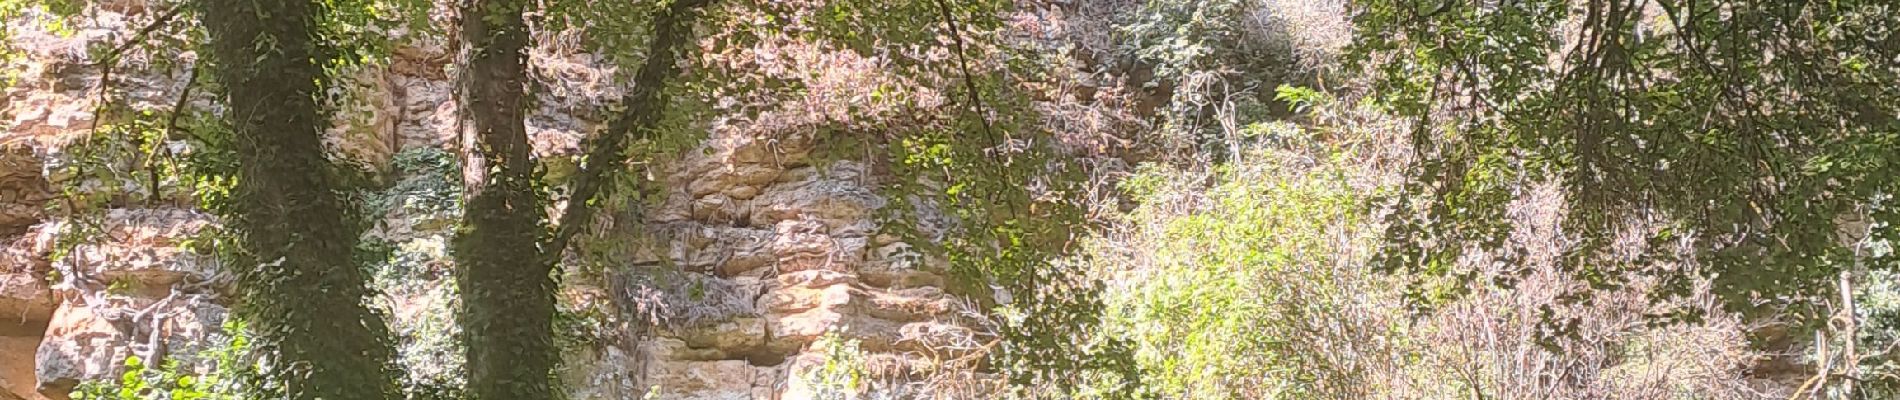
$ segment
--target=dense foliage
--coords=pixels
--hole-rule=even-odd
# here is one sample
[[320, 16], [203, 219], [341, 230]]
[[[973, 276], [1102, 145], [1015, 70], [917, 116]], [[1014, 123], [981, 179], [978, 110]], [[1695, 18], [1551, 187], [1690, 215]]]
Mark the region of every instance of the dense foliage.
[[[251, 323], [197, 361], [125, 359], [121, 376], [80, 386], [83, 399], [563, 399], [562, 362], [593, 357], [643, 375], [679, 372], [646, 364], [673, 350], [694, 367], [728, 366], [833, 400], [885, 395], [882, 379], [966, 379], [988, 396], [1031, 399], [1882, 398], [1900, 387], [1900, 286], [1895, 286], [1900, 138], [1900, 7], [1883, 1], [1524, 0], [1511, 2], [1370, 0], [789, 1], [203, 0], [154, 3], [125, 22], [133, 35], [86, 51], [98, 78], [93, 122], [44, 169], [60, 196], [44, 210], [63, 225], [48, 252], [58, 262], [107, 237], [109, 209], [176, 207], [209, 212], [223, 221], [182, 245], [235, 271], [236, 314]], [[846, 239], [920, 253], [904, 263], [943, 290], [844, 284], [837, 308], [864, 312], [898, 290], [943, 295], [941, 321], [969, 337], [955, 349], [920, 348], [908, 319], [893, 338], [852, 336], [850, 314], [785, 349], [727, 351], [704, 339], [675, 348], [651, 337], [757, 317], [768, 331], [739, 338], [783, 346], [767, 294], [812, 278], [774, 264], [759, 276], [681, 270], [670, 262], [687, 250], [638, 248], [675, 222], [644, 214], [683, 195], [687, 214], [702, 214], [692, 175], [790, 149], [800, 158], [723, 200], [743, 202], [802, 171], [849, 169], [876, 194], [873, 227]], [[415, 104], [352, 97], [351, 79], [434, 91], [427, 84], [376, 75], [401, 50], [415, 75], [454, 77], [437, 99], [453, 101], [452, 139], [391, 135], [387, 158], [360, 163], [332, 142], [357, 130], [403, 130]], [[0, 18], [59, 34], [100, 4], [0, 0]], [[83, 297], [129, 293], [129, 278], [103, 279], [69, 267], [48, 280]], [[135, 94], [112, 71], [130, 53], [182, 85]], [[633, 322], [609, 313], [593, 285], [650, 289]], [[607, 77], [588, 85], [608, 99], [571, 99], [549, 87], [579, 68]], [[583, 132], [549, 134], [536, 112], [565, 107]], [[728, 142], [767, 143], [759, 153], [682, 166], [732, 148]], [[712, 228], [788, 236], [751, 218]]]
[[[1706, 271], [1730, 305], [1749, 308], [1761, 303], [1811, 305], [1817, 295], [1829, 294], [1837, 275], [1858, 265], [1890, 269], [1893, 259], [1866, 254], [1866, 239], [1892, 241], [1900, 232], [1880, 222], [1896, 219], [1890, 199], [1900, 185], [1894, 173], [1900, 148], [1900, 104], [1894, 101], [1900, 70], [1892, 22], [1900, 12], [1887, 2], [1526, 1], [1510, 3], [1363, 1], [1354, 60], [1378, 76], [1372, 92], [1397, 115], [1411, 120], [1417, 179], [1394, 199], [1398, 208], [1389, 238], [1402, 249], [1386, 261], [1390, 268], [1447, 271], [1468, 242], [1497, 247], [1508, 227], [1501, 219], [1515, 191], [1531, 182], [1554, 181], [1565, 187], [1570, 211], [1566, 225], [1583, 245], [1566, 258], [1574, 273], [1600, 285], [1616, 285], [1631, 273], [1658, 274], [1665, 271], [1622, 271], [1602, 261], [1613, 238], [1636, 221], [1660, 221], [1661, 228], [1637, 233], [1656, 243], [1690, 241], [1694, 254], [1649, 254], [1659, 260], [1683, 256], [1714, 268]], [[1675, 276], [1676, 294], [1687, 289], [1690, 276]]]

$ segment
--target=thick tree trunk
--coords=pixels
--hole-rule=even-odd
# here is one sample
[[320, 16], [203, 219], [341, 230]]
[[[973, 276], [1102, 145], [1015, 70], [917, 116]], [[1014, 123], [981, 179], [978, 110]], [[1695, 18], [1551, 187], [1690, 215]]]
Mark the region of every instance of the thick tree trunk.
[[202, 14], [224, 93], [240, 166], [232, 223], [240, 232], [247, 260], [234, 267], [245, 290], [242, 309], [260, 339], [259, 347], [279, 358], [265, 378], [283, 384], [289, 399], [396, 399], [387, 331], [380, 318], [365, 305], [366, 274], [351, 261], [357, 233], [345, 219], [344, 203], [335, 193], [337, 180], [320, 141], [327, 121], [320, 98], [326, 50], [317, 41], [317, 14], [322, 7], [311, 1], [207, 0]]
[[534, 190], [534, 167], [524, 121], [526, 101], [525, 47], [530, 39], [522, 16], [526, 0], [464, 0], [460, 8], [460, 74], [458, 78], [466, 208], [453, 253], [459, 267], [458, 284], [463, 300], [462, 321], [470, 396], [478, 400], [532, 400], [553, 398], [551, 371], [558, 359], [552, 329], [555, 284], [550, 275], [554, 259], [539, 248], [545, 232], [543, 203]]

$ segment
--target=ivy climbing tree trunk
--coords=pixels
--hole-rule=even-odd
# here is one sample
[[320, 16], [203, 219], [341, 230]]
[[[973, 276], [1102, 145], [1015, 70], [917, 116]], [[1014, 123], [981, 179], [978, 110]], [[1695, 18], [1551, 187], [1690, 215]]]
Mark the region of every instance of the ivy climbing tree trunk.
[[460, 99], [466, 212], [453, 251], [458, 266], [458, 284], [463, 300], [462, 318], [469, 394], [476, 400], [553, 399], [551, 373], [558, 356], [553, 339], [552, 323], [555, 312], [553, 269], [554, 258], [540, 247], [545, 231], [543, 203], [534, 190], [534, 167], [525, 127], [526, 47], [530, 40], [523, 16], [527, 0], [464, 0], [460, 6], [460, 74], [457, 82]]
[[314, 1], [204, 0], [202, 14], [224, 99], [240, 167], [230, 223], [240, 233], [243, 259], [235, 267], [244, 292], [241, 310], [259, 337], [258, 348], [277, 358], [263, 373], [265, 379], [283, 386], [267, 389], [293, 399], [398, 399], [390, 361], [391, 349], [387, 330], [379, 316], [365, 305], [366, 275], [352, 260], [357, 233], [345, 217], [344, 202], [336, 193], [338, 179], [320, 141], [327, 122], [321, 97], [329, 51], [319, 39], [319, 17], [324, 7]]
[[525, 127], [527, 26], [522, 16], [529, 4], [524, 0], [465, 0], [460, 6], [458, 95], [460, 99], [466, 212], [453, 250], [459, 268], [458, 285], [463, 297], [462, 323], [470, 396], [479, 400], [555, 398], [551, 375], [559, 357], [552, 332], [557, 284], [551, 275], [570, 238], [584, 226], [593, 205], [588, 200], [601, 192], [602, 175], [624, 163], [628, 135], [653, 131], [668, 103], [663, 91], [668, 79], [677, 74], [676, 60], [682, 48], [690, 44], [691, 23], [703, 0], [676, 1], [656, 17], [649, 59], [643, 64], [626, 101], [629, 109], [600, 137], [589, 141], [588, 161], [574, 186], [576, 195], [561, 217], [559, 231], [552, 236], [544, 217], [544, 202], [535, 191], [535, 164]]

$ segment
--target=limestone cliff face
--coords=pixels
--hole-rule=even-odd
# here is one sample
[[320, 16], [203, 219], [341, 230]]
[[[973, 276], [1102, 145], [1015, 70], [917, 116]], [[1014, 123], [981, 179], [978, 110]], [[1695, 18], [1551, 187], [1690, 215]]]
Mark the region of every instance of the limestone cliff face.
[[[606, 365], [606, 373], [645, 377], [634, 382], [661, 387], [661, 399], [808, 398], [815, 392], [806, 376], [825, 367], [826, 358], [810, 346], [827, 332], [860, 345], [863, 367], [876, 392], [901, 398], [956, 398], [951, 388], [969, 389], [982, 381], [965, 375], [986, 335], [975, 328], [981, 318], [970, 306], [944, 292], [943, 261], [925, 257], [880, 228], [879, 208], [912, 206], [882, 197], [875, 190], [877, 180], [861, 164], [845, 161], [816, 166], [807, 157], [813, 142], [795, 137], [762, 138], [716, 135], [699, 151], [693, 151], [670, 174], [666, 202], [647, 212], [647, 226], [660, 240], [661, 248], [623, 273], [632, 277], [612, 286], [619, 302], [659, 304], [657, 327], [634, 347], [618, 346], [592, 361], [591, 367], [637, 359], [638, 370]], [[667, 296], [681, 287], [715, 287], [696, 305], [686, 296]], [[688, 275], [685, 286], [652, 277], [672, 274]], [[706, 309], [708, 303], [727, 305], [708, 317], [692, 313]], [[633, 390], [639, 388], [602, 385], [588, 390]]]
[[[851, 367], [863, 370], [865, 383], [846, 392], [895, 398], [964, 398], [994, 379], [974, 372], [978, 352], [990, 341], [978, 312], [944, 291], [944, 262], [921, 254], [882, 228], [880, 209], [923, 206], [878, 194], [882, 177], [857, 161], [818, 162], [809, 155], [822, 145], [806, 135], [711, 128], [705, 143], [653, 171], [665, 185], [663, 202], [623, 215], [600, 240], [625, 240], [639, 250], [607, 263], [600, 274], [575, 274], [567, 278], [567, 307], [611, 310], [603, 338], [569, 347], [563, 381], [576, 399], [786, 399], [811, 398], [814, 373], [841, 361], [812, 347], [826, 333], [857, 344]], [[230, 278], [216, 258], [186, 248], [191, 238], [217, 220], [188, 207], [168, 181], [155, 202], [117, 201], [88, 221], [68, 221], [43, 211], [61, 186], [141, 197], [143, 188], [108, 188], [57, 172], [72, 157], [62, 151], [90, 129], [101, 79], [83, 50], [89, 45], [119, 40], [148, 9], [103, 7], [72, 36], [53, 35], [10, 21], [25, 56], [9, 67], [22, 72], [19, 84], [7, 88], [0, 112], [6, 128], [0, 159], [0, 326], [0, 399], [60, 399], [77, 382], [115, 378], [127, 356], [182, 359], [193, 370], [210, 367], [191, 358], [217, 338], [228, 311]], [[392, 164], [400, 153], [432, 148], [454, 151], [455, 108], [442, 44], [416, 38], [389, 65], [359, 68], [336, 89], [343, 99], [330, 140], [338, 156], [383, 173], [387, 183], [410, 178]], [[444, 247], [456, 217], [441, 210], [397, 207], [367, 236], [386, 241], [417, 262], [403, 270], [379, 272], [377, 284], [413, 381], [453, 382], [459, 358], [453, 346], [453, 289]], [[623, 92], [614, 82], [615, 69], [591, 55], [538, 50], [532, 55], [540, 101], [527, 122], [538, 155], [552, 159], [576, 153], [582, 138], [602, 125], [600, 105]], [[155, 68], [133, 56], [114, 70], [113, 86], [135, 109], [168, 110], [184, 87], [184, 70]], [[102, 231], [82, 244], [58, 242], [78, 222]], [[218, 111], [201, 93], [186, 103], [196, 113]], [[931, 228], [942, 221], [899, 221]]]

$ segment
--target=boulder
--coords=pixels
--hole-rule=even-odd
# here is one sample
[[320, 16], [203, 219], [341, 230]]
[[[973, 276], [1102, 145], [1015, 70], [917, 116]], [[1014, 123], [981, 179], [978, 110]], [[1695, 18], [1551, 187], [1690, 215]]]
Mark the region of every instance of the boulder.
[[376, 67], [356, 67], [344, 73], [333, 91], [340, 93], [341, 104], [324, 136], [325, 146], [337, 153], [339, 159], [357, 164], [371, 171], [385, 171], [399, 148], [398, 120], [403, 114], [402, 106], [398, 102], [389, 74], [385, 69]]
[[123, 372], [126, 357], [136, 355], [148, 360], [170, 359], [178, 361], [183, 368], [198, 373], [209, 372], [216, 362], [200, 354], [213, 348], [215, 335], [220, 332], [229, 311], [203, 295], [181, 295], [159, 300], [131, 298], [112, 298], [104, 304], [88, 305], [67, 302], [57, 309], [48, 324], [35, 356], [37, 387], [41, 393], [67, 393], [80, 382], [115, 378]]
[[120, 321], [115, 321], [92, 307], [69, 305], [62, 305], [54, 314], [35, 356], [37, 390], [43, 393], [68, 393], [82, 381], [115, 378], [122, 368], [124, 359], [130, 354], [128, 329], [122, 330]]
[[0, 272], [0, 324], [20, 324], [36, 322], [44, 322], [50, 319], [57, 304], [50, 286], [45, 282], [43, 274], [29, 271], [20, 272]]

